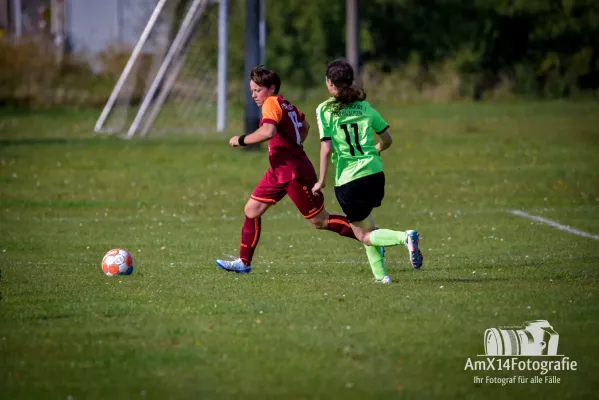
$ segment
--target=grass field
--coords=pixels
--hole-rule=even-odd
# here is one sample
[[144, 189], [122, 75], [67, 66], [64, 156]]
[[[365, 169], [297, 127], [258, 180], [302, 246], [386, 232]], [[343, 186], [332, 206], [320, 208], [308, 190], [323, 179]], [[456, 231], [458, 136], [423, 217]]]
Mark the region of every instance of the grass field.
[[[425, 263], [421, 271], [411, 270], [405, 248], [388, 248], [387, 260], [394, 284], [375, 285], [361, 245], [328, 232], [314, 231], [286, 198], [263, 217], [263, 230], [252, 273], [243, 277], [218, 270], [213, 261], [226, 253], [237, 254], [244, 202], [267, 166], [267, 154], [228, 148], [228, 135], [170, 136], [127, 141], [90, 133], [99, 111], [0, 112], [0, 397], [4, 399], [95, 399], [302, 398], [306, 399], [411, 398], [467, 399], [472, 398], [593, 398], [599, 389], [599, 288], [599, 102], [533, 102], [506, 104], [423, 105], [380, 110], [392, 126], [395, 144], [384, 156], [387, 180], [386, 199], [374, 218], [381, 227], [420, 230]], [[547, 319], [559, 334], [559, 353], [579, 363], [576, 371], [548, 372], [562, 380], [556, 384], [474, 384], [474, 377], [540, 376], [540, 372], [464, 370], [468, 359], [484, 353], [483, 334], [487, 328], [517, 325], [536, 319]], [[99, 267], [104, 252], [115, 247], [127, 248], [135, 256], [136, 268], [132, 276], [108, 278]], [[589, 239], [510, 212], [517, 209], [596, 236]], [[317, 160], [317, 132], [305, 144], [312, 160]], [[325, 204], [330, 211], [340, 212], [329, 187]]]

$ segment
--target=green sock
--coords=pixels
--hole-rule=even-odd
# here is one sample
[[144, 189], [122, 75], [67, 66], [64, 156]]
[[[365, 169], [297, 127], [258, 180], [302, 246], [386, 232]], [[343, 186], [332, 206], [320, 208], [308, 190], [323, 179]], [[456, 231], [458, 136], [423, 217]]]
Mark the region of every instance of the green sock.
[[383, 279], [384, 276], [388, 274], [384, 264], [384, 259], [381, 248], [377, 246], [365, 246], [366, 252], [372, 271], [374, 275], [377, 280]]
[[387, 229], [380, 229], [370, 232], [370, 241], [373, 246], [393, 246], [398, 245], [405, 244], [405, 237], [406, 233], [403, 231], [395, 231]]

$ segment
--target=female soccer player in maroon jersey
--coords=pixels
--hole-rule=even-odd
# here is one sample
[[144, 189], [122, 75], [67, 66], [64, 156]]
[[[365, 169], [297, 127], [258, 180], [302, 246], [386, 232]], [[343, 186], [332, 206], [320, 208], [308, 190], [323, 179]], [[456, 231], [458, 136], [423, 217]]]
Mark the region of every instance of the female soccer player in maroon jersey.
[[257, 66], [251, 72], [250, 87], [254, 101], [263, 110], [259, 128], [251, 134], [231, 137], [229, 144], [233, 147], [242, 146], [268, 141], [268, 151], [270, 166], [252, 193], [245, 206], [245, 219], [242, 230], [239, 257], [233, 260], [217, 260], [216, 264], [222, 269], [239, 273], [247, 273], [251, 271], [251, 263], [255, 249], [259, 242], [261, 227], [261, 216], [287, 194], [301, 213], [315, 228], [333, 231], [342, 236], [356, 239], [349, 222], [345, 216], [329, 214], [324, 207], [323, 193], [313, 193], [312, 189], [318, 180], [313, 165], [304, 152], [303, 143], [308, 134], [310, 127], [303, 113], [295, 106], [283, 98], [279, 93], [281, 82], [279, 76], [273, 71], [267, 69], [263, 66]]

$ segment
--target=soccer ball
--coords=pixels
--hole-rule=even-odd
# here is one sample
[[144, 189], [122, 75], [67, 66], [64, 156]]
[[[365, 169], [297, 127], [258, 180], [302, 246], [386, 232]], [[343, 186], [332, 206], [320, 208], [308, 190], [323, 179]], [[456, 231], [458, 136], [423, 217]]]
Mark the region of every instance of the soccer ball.
[[133, 259], [130, 253], [123, 249], [112, 249], [105, 254], [102, 261], [102, 269], [106, 276], [124, 275], [129, 275], [133, 272], [134, 264]]

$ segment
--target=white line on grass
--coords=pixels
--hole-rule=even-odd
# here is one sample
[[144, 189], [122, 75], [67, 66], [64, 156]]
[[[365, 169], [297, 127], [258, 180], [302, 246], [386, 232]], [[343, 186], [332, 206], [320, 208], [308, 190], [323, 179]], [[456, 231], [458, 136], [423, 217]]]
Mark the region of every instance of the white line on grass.
[[518, 210], [510, 210], [509, 212], [514, 215], [525, 217], [536, 221], [541, 222], [553, 227], [567, 232], [573, 234], [583, 237], [590, 238], [590, 239], [599, 240], [599, 236], [592, 234], [564, 225], [558, 223], [554, 221], [538, 216], [532, 215], [522, 211]]

